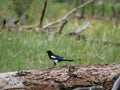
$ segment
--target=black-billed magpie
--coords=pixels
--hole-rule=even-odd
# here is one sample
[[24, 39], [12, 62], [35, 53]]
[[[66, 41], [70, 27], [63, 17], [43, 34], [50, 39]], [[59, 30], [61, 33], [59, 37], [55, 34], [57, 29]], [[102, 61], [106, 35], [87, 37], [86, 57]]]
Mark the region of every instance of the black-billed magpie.
[[62, 56], [60, 56], [53, 54], [51, 50], [48, 50], [47, 52], [50, 59], [53, 60], [53, 61], [55, 65], [59, 62], [64, 61], [69, 61], [70, 62], [75, 60], [72, 60], [66, 59]]

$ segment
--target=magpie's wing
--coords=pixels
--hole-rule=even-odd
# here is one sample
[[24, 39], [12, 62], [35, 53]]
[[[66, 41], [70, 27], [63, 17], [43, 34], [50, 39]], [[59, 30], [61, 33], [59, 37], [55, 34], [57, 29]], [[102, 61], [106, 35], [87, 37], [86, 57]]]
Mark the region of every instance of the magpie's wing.
[[56, 59], [61, 60], [65, 59], [63, 58], [65, 57], [61, 56], [56, 55]]
[[65, 58], [63, 56], [53, 55], [51, 55], [51, 58], [54, 60], [63, 60]]
[[59, 58], [61, 57], [53, 55], [52, 54], [51, 58], [56, 66], [59, 61]]
[[51, 59], [56, 60], [56, 56], [52, 55], [51, 56], [50, 55]]

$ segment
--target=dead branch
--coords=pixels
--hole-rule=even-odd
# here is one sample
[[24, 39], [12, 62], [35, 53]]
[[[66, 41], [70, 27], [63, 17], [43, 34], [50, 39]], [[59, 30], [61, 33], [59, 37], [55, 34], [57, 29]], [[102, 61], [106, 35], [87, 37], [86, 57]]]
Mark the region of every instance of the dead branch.
[[112, 90], [118, 90], [120, 86], [120, 76], [115, 82], [113, 86]]
[[64, 21], [61, 26], [58, 33], [61, 34], [64, 27], [67, 23], [67, 21]]
[[80, 39], [86, 40], [85, 36], [80, 34], [81, 33], [89, 27], [92, 23], [93, 22], [89, 22], [86, 24], [82, 27], [81, 27], [74, 32], [71, 32], [66, 35], [73, 36], [77, 36], [79, 40]]
[[42, 28], [42, 24], [45, 13], [47, 5], [47, 0], [44, 1], [44, 6], [40, 20], [40, 25], [39, 23], [40, 28]]
[[52, 68], [45, 70], [38, 71], [40, 70], [26, 71], [12, 72], [4, 73], [0, 73], [0, 89], [3, 90], [19, 90], [51, 90], [79, 90], [75, 88], [94, 86], [103, 86], [104, 90], [111, 90], [112, 87], [114, 83], [120, 75], [120, 64], [114, 64], [108, 65], [102, 64], [104, 65], [91, 65], [82, 67], [74, 66], [70, 66], [60, 67]]
[[89, 22], [87, 24], [82, 27], [81, 27], [74, 33], [79, 34], [80, 34], [80, 33], [88, 28], [88, 27], [93, 23]]
[[[95, 0], [90, 0], [83, 4], [84, 5], [79, 5], [79, 6], [75, 8], [70, 11], [65, 15], [63, 15], [65, 16], [60, 19], [52, 23], [50, 23], [46, 25], [45, 25], [41, 28], [44, 16], [46, 9], [47, 4], [47, 0], [46, 0], [44, 4], [44, 6], [41, 18], [40, 17], [40, 21], [39, 25], [38, 23], [34, 25], [27, 26], [23, 26], [18, 29], [20, 30], [24, 30], [22, 29], [29, 30], [30, 30], [34, 28], [39, 27], [44, 30], [45, 30], [52, 27], [57, 24], [62, 23], [61, 29], [62, 31], [62, 27], [63, 28], [65, 24], [64, 24], [67, 20], [67, 18], [77, 11], [79, 9], [81, 9], [87, 5], [93, 2]], [[59, 31], [60, 31], [60, 30], [59, 29]]]
[[77, 11], [79, 9], [81, 9], [87, 5], [93, 2], [95, 0], [90, 0], [85, 3], [75, 8], [70, 11], [62, 18], [52, 23], [46, 24], [48, 25], [43, 26], [44, 29], [48, 28], [54, 25], [58, 24], [67, 20], [67, 18]]
[[22, 26], [18, 29], [21, 30], [31, 30], [37, 27], [39, 27], [39, 23], [36, 24], [27, 26]]

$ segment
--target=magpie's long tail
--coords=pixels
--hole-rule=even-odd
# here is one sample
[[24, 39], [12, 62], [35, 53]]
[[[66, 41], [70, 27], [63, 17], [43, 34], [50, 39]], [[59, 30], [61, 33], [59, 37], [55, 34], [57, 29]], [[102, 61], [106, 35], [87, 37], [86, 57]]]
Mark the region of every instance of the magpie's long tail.
[[67, 61], [71, 62], [77, 60], [82, 60], [80, 59], [74, 59], [76, 60], [70, 59], [65, 59], [61, 61]]
[[64, 59], [64, 60], [61, 61], [67, 61], [71, 62], [75, 60]]

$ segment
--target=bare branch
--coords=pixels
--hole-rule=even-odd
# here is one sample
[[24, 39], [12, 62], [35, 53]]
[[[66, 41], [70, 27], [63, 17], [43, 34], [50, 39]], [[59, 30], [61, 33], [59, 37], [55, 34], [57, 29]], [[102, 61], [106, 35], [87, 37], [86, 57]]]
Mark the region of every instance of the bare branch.
[[118, 90], [118, 89], [120, 86], [120, 76], [115, 82], [113, 86], [112, 90]]
[[28, 30], [32, 30], [34, 28], [39, 27], [44, 30], [45, 29], [46, 29], [60, 23], [62, 23], [62, 25], [59, 31], [60, 32], [61, 32], [63, 28], [66, 23], [67, 19], [70, 15], [74, 13], [79, 9], [81, 9], [90, 3], [94, 1], [95, 0], [90, 0], [83, 4], [78, 6], [78, 7], [75, 8], [70, 11], [65, 15], [64, 16], [64, 17], [52, 23], [50, 23], [46, 25], [45, 24], [42, 28], [42, 24], [44, 16], [46, 9], [47, 4], [47, 0], [45, 0], [44, 6], [41, 18], [40, 19], [40, 23], [35, 24], [33, 25], [27, 26], [23, 26], [20, 28], [18, 29], [21, 30], [25, 29]]
[[90, 0], [85, 3], [75, 8], [70, 11], [62, 18], [54, 22], [44, 26], [43, 28], [45, 29], [56, 24], [63, 22], [66, 20], [67, 20], [67, 19], [70, 15], [74, 13], [79, 9], [81, 9], [87, 5], [93, 2], [95, 0]]
[[64, 21], [61, 26], [59, 32], [59, 34], [61, 34], [64, 27], [67, 23], [67, 21]]
[[88, 28], [88, 27], [93, 23], [89, 22], [88, 23], [81, 28], [81, 27], [74, 33], [79, 34], [80, 34], [80, 33]]
[[47, 0], [45, 0], [44, 5], [44, 6], [40, 20], [40, 21], [39, 25], [41, 29], [42, 25], [42, 24], [45, 13], [47, 5]]
[[26, 26], [22, 26], [18, 29], [21, 30], [32, 30], [34, 28], [39, 26], [38, 22], [37, 24]]
[[89, 22], [88, 23], [84, 25], [84, 26], [79, 28], [79, 29], [74, 32], [71, 32], [66, 35], [73, 36], [78, 36], [79, 39], [85, 39], [83, 40], [87, 39], [83, 36], [85, 35], [78, 35], [83, 31], [85, 30], [93, 23]]

